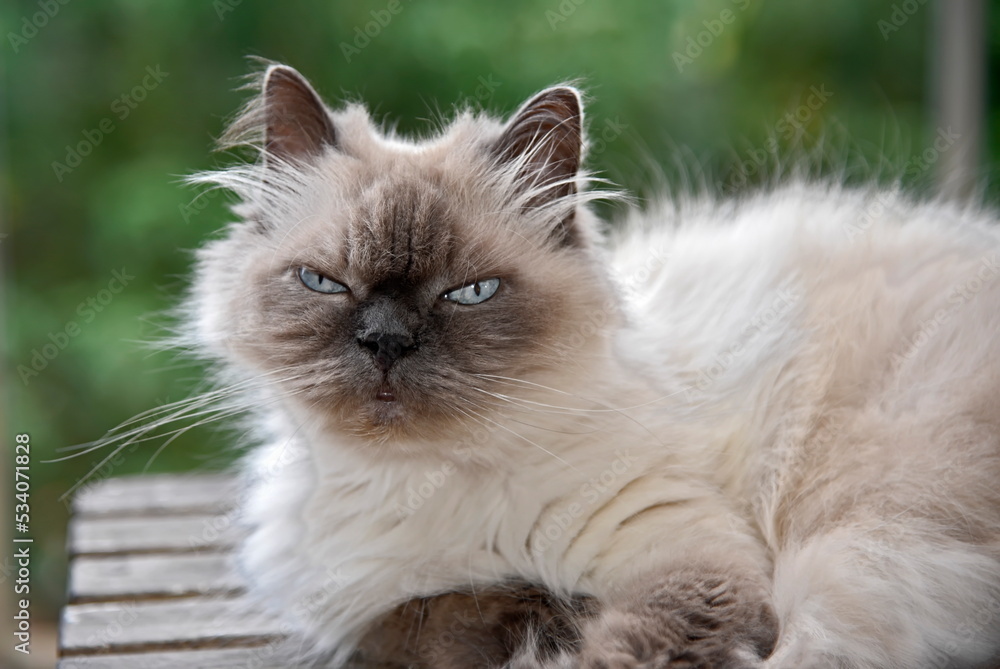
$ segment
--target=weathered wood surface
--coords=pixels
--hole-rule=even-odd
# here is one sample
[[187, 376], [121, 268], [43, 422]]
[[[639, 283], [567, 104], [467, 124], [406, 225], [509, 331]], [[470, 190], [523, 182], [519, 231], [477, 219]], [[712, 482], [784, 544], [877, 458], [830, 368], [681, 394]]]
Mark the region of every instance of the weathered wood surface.
[[90, 656], [78, 656], [61, 660], [58, 669], [178, 669], [182, 667], [200, 669], [295, 669], [294, 660], [289, 660], [277, 644], [267, 644], [259, 647], [204, 651], [196, 650]]
[[134, 515], [146, 517], [157, 514], [178, 515], [186, 513], [215, 513], [231, 508], [238, 494], [233, 476], [226, 474], [164, 474], [152, 476], [129, 476], [103, 481], [97, 484], [83, 487], [74, 497], [72, 507], [74, 514], [85, 516], [107, 515], [122, 516]]
[[243, 594], [244, 583], [231, 563], [230, 550], [240, 536], [233, 507], [237, 499], [233, 477], [217, 474], [142, 476], [111, 479], [88, 487], [74, 498], [74, 515], [69, 532], [70, 572], [68, 599], [61, 621], [59, 669], [183, 668], [187, 669], [288, 668], [303, 666], [293, 657], [294, 647], [283, 642], [282, 627], [275, 619], [257, 610]]
[[222, 550], [230, 548], [238, 538], [235, 531], [235, 519], [231, 514], [211, 515], [153, 516], [148, 517], [130, 516], [122, 518], [112, 517], [78, 517], [71, 525], [69, 536], [69, 548], [71, 555], [106, 554], [118, 554], [184, 552], [199, 550]]
[[243, 641], [280, 634], [279, 624], [274, 620], [260, 614], [243, 598], [194, 597], [164, 601], [145, 601], [137, 600], [72, 605], [68, 607], [63, 618], [64, 627], [61, 643], [65, 652], [93, 652], [108, 646], [123, 648], [140, 648], [147, 645], [164, 646], [175, 642], [194, 646], [221, 645], [239, 640]]
[[77, 602], [111, 600], [133, 597], [143, 598], [236, 593], [243, 589], [243, 581], [230, 563], [230, 556], [224, 553], [154, 554], [118, 555], [106, 557], [81, 556], [76, 558], [70, 566], [70, 599]]

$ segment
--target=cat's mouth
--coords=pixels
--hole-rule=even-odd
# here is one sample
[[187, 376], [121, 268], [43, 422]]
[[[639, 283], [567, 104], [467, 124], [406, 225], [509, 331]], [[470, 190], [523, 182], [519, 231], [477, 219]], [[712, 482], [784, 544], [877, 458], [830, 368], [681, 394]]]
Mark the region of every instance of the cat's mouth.
[[369, 397], [368, 410], [363, 412], [369, 429], [374, 429], [380, 433], [383, 429], [391, 428], [393, 432], [400, 430], [406, 430], [412, 417], [406, 415], [401, 397], [398, 393], [398, 389], [394, 389], [387, 378], [384, 378]]
[[382, 385], [379, 388], [376, 393], [375, 399], [381, 402], [390, 403], [396, 401], [396, 395], [387, 381], [383, 381]]

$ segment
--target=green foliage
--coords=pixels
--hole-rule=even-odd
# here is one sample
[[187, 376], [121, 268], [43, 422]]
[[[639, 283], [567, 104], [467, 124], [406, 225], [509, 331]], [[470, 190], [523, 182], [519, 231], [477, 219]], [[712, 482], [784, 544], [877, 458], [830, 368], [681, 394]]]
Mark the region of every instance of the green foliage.
[[[878, 24], [892, 14], [894, 1], [806, 3], [799, 0], [562, 0], [467, 3], [403, 0], [267, 2], [243, 0], [77, 2], [65, 3], [32, 34], [41, 6], [36, 0], [5, 4], [0, 10], [8, 124], [1, 197], [8, 213], [0, 251], [7, 269], [5, 358], [10, 399], [8, 433], [29, 431], [34, 441], [34, 530], [46, 552], [45, 588], [52, 611], [62, 595], [61, 541], [67, 512], [56, 499], [91, 468], [102, 452], [52, 464], [42, 464], [67, 446], [92, 440], [140, 411], [180, 398], [200, 381], [201, 371], [165, 353], [151, 354], [139, 341], [156, 341], [170, 321], [156, 314], [175, 305], [189, 268], [189, 252], [227, 222], [226, 196], [203, 197], [180, 184], [181, 176], [227, 161], [209, 149], [243, 98], [234, 88], [249, 70], [248, 54], [284, 61], [300, 69], [332, 103], [357, 98], [367, 101], [379, 117], [408, 133], [427, 133], [457, 103], [470, 103], [506, 113], [537, 89], [562, 80], [579, 80], [594, 98], [587, 115], [594, 140], [590, 165], [636, 192], [701, 180], [723, 187], [761, 179], [757, 167], [740, 168], [776, 135], [783, 150], [809, 149], [824, 137], [832, 167], [869, 165], [865, 172], [886, 178], [905, 170], [907, 157], [926, 148], [935, 134], [927, 103], [928, 27], [933, 8], [925, 6], [885, 38]], [[239, 435], [199, 428], [166, 449], [151, 464], [153, 470], [220, 467], [239, 452]], [[73, 321], [80, 329], [26, 385], [18, 373]], [[161, 440], [143, 444], [109, 472], [117, 475], [144, 469]], [[87, 311], [87, 298], [99, 299], [117, 269], [135, 277], [98, 312]], [[800, 110], [816, 88], [831, 94], [793, 124], [784, 119]], [[997, 159], [1000, 116], [995, 99], [990, 108], [991, 160]], [[998, 28], [992, 28], [991, 60], [998, 60]], [[70, 153], [88, 143], [77, 167]], [[915, 183], [925, 185], [930, 175], [916, 174]]]

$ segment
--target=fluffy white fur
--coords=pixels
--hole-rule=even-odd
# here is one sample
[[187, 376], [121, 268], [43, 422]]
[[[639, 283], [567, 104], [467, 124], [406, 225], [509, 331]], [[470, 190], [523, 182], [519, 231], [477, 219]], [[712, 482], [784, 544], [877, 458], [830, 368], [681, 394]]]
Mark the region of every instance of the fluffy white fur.
[[[609, 251], [621, 288], [629, 323], [602, 342], [605, 349], [582, 352], [562, 377], [517, 386], [521, 412], [483, 437], [475, 452], [491, 454], [488, 467], [462, 458], [377, 462], [293, 419], [275, 417], [273, 443], [255, 455], [256, 481], [246, 519], [256, 528], [241, 557], [256, 585], [280, 610], [294, 612], [304, 632], [344, 659], [366, 625], [395, 604], [419, 595], [489, 583], [515, 575], [566, 593], [605, 594], [656, 564], [709, 550], [773, 574], [774, 602], [782, 624], [779, 646], [766, 667], [930, 667], [944, 661], [970, 667], [1000, 650], [1000, 514], [996, 508], [966, 507], [951, 495], [996, 487], [1000, 369], [1000, 236], [985, 215], [943, 204], [915, 204], [897, 195], [797, 184], [739, 202], [665, 203], [634, 218]], [[866, 509], [839, 522], [823, 517], [825, 508], [883, 483], [900, 508], [955, 504], [954, 517], [994, 531], [980, 546], [950, 535], [935, 518], [920, 521], [901, 513], [897, 524]], [[648, 509], [639, 522], [621, 522]]]
[[[767, 669], [972, 667], [1000, 654], [1000, 236], [992, 214], [942, 203], [917, 203], [897, 193], [794, 183], [743, 199], [669, 201], [631, 214], [603, 251], [617, 287], [615, 296], [580, 322], [580, 338], [566, 337], [565, 363], [534, 376], [508, 380], [507, 411], [499, 412], [471, 438], [428, 451], [417, 444], [399, 459], [376, 454], [357, 438], [332, 433], [295, 399], [264, 395], [270, 409], [261, 427], [269, 442], [252, 455], [245, 521], [252, 530], [239, 556], [256, 592], [318, 646], [345, 661], [369, 624], [398, 604], [416, 597], [521, 578], [560, 593], [613, 598], [619, 589], [666, 565], [703, 560], [767, 578], [780, 622], [780, 640]], [[355, 107], [336, 119], [355, 152], [436, 166], [480, 135], [500, 132], [496, 122], [463, 116], [435, 143], [411, 145], [373, 130]], [[202, 252], [203, 275], [192, 297], [199, 347], [215, 359], [230, 356], [227, 292], [207, 286], [242, 280], [221, 263], [223, 241]], [[302, 184], [262, 183], [258, 166], [207, 177], [241, 193], [245, 203], [301, 218], [331, 198], [293, 199]], [[596, 226], [584, 208], [587, 191], [572, 202], [592, 235]], [[310, 175], [336, 176], [321, 163]]]

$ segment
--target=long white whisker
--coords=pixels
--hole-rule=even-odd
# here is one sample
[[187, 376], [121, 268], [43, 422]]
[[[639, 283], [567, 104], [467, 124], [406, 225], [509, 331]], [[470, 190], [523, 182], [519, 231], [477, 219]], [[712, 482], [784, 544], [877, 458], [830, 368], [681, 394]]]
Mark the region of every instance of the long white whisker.
[[[228, 393], [223, 394], [216, 392], [207, 393], [190, 402], [171, 403], [182, 407], [163, 418], [158, 418], [152, 422], [102, 440], [84, 450], [46, 462], [59, 462], [80, 456], [108, 446], [114, 445], [110, 452], [96, 464], [67, 491], [59, 498], [63, 500], [85, 482], [113, 458], [131, 445], [167, 437], [167, 441], [156, 450], [146, 468], [164, 448], [189, 430], [207, 423], [228, 418], [279, 401], [280, 397], [249, 402], [240, 402], [218, 406], [210, 406], [221, 399], [228, 400], [242, 392], [256, 391], [271, 384], [300, 378], [305, 375], [300, 374], [253, 385], [246, 384], [241, 388], [230, 387]], [[195, 419], [201, 416], [205, 417], [193, 424], [182, 426], [164, 433], [151, 433], [165, 426], [178, 421]], [[294, 391], [293, 395], [303, 391]]]
[[[581, 431], [575, 431], [561, 430], [516, 419], [505, 413], [506, 418], [510, 421], [514, 423], [535, 429], [559, 434], [580, 436], [581, 435], [593, 434], [602, 431], [599, 427]], [[563, 412], [547, 411], [526, 407], [518, 407], [522, 412], [535, 414], [542, 413], [558, 415], [571, 415], [571, 412]], [[489, 407], [479, 405], [468, 399], [463, 400], [477, 408], [484, 411], [489, 410]], [[517, 407], [516, 401], [507, 400]], [[489, 391], [482, 391], [489, 395]]]
[[[191, 429], [214, 421], [220, 420], [271, 404], [280, 400], [280, 398], [273, 398], [268, 400], [249, 404], [217, 408], [215, 414], [192, 425], [186, 425], [167, 432], [144, 436], [146, 433], [142, 432], [114, 447], [111, 452], [95, 465], [69, 489], [59, 497], [60, 501], [64, 499], [80, 486], [84, 484], [92, 475], [118, 454], [131, 445], [168, 437], [167, 445]], [[158, 453], [167, 444], [163, 444], [154, 454]], [[186, 415], [185, 418], [192, 418], [192, 415]]]
[[579, 471], [577, 468], [562, 458], [533, 441], [509, 428], [501, 423], [479, 413], [471, 409], [469, 410], [483, 420], [488, 422], [518, 438], [534, 446], [543, 452], [552, 457], [574, 471]]
[[555, 406], [520, 398], [516, 398], [480, 388], [473, 387], [473, 390], [502, 401], [509, 405], [512, 405], [525, 412], [545, 413], [555, 415], [574, 415], [585, 410], [578, 410], [571, 407], [561, 407]]
[[[108, 431], [100, 439], [58, 449], [59, 451], [84, 449], [94, 445], [98, 447], [112, 443], [118, 439], [125, 438], [136, 429], [156, 429], [156, 422], [167, 423], [185, 416], [187, 411], [235, 394], [301, 378], [302, 374], [281, 379], [266, 379], [262, 384], [261, 379], [269, 374], [265, 374], [253, 378], [177, 401], [151, 408], [140, 413]], [[151, 423], [125, 432], [118, 432], [124, 428], [146, 419], [164, 415], [175, 411], [176, 418], [159, 418]], [[84, 454], [93, 449], [89, 449], [76, 455]], [[285, 370], [275, 370], [272, 374]]]
[[[586, 400], [605, 407], [604, 409], [577, 409], [582, 412], [605, 413], [616, 413], [637, 426], [656, 441], [660, 441], [659, 437], [634, 417], [629, 415], [626, 411], [655, 404], [673, 395], [673, 394], [656, 398], [648, 402], [628, 407], [619, 408], [609, 406], [604, 402], [590, 398], [584, 397], [565, 391], [524, 380], [486, 374], [479, 374], [480, 378], [485, 378], [503, 381], [520, 383], [525, 384], [567, 396]], [[549, 405], [553, 408], [568, 410], [577, 410], [570, 407], [561, 407]], [[532, 400], [524, 400], [529, 402]]]
[[[524, 399], [520, 401], [528, 402], [557, 409], [576, 412], [617, 413], [633, 409], [647, 407], [680, 394], [685, 391], [679, 391], [662, 395], [647, 402], [624, 407], [609, 407], [601, 409], [591, 409], [568, 407], [546, 404]], [[487, 374], [476, 374], [482, 378], [506, 382], [512, 385], [519, 383], [525, 385], [567, 396], [590, 401], [596, 404], [605, 404], [600, 401], [526, 380]]]

